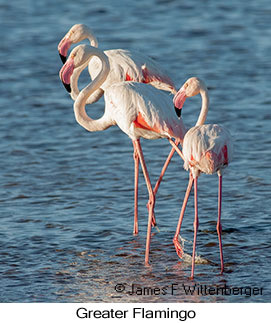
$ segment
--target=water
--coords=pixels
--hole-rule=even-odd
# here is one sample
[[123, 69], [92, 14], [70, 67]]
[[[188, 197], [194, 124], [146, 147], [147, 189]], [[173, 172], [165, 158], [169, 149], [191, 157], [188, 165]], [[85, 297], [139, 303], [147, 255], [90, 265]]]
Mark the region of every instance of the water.
[[[1, 41], [0, 62], [1, 119], [0, 202], [1, 221], [0, 242], [1, 302], [270, 302], [270, 248], [271, 244], [270, 219], [271, 208], [270, 143], [271, 132], [270, 93], [271, 76], [270, 69], [271, 32], [270, 21], [271, 1], [228, 1], [222, 4], [212, 0], [201, 2], [193, 0], [184, 3], [176, 0], [124, 1], [32, 1], [6, 1], [0, 0]], [[197, 251], [199, 261], [196, 266], [194, 282], [189, 279], [191, 264], [189, 258], [193, 236], [193, 202], [189, 202], [181, 234], [186, 240], [185, 244], [188, 260], [183, 262], [178, 259], [172, 242], [188, 178], [176, 154], [157, 195], [156, 212], [160, 233], [153, 229], [151, 248], [151, 268], [144, 267], [144, 255], [147, 218], [147, 192], [142, 174], [140, 178], [139, 235], [133, 237], [133, 169], [132, 146], [130, 139], [115, 126], [101, 133], [88, 133], [75, 122], [71, 100], [59, 80], [58, 75], [61, 63], [57, 53], [57, 43], [74, 23], [85, 23], [93, 29], [102, 49], [123, 48], [140, 50], [160, 61], [180, 86], [189, 76], [200, 76], [209, 87], [211, 103], [207, 122], [221, 123], [231, 131], [235, 139], [235, 157], [224, 178], [223, 215], [223, 233], [225, 274], [219, 275], [219, 253], [216, 230], [217, 177], [204, 175], [199, 179], [199, 229]], [[166, 140], [147, 141], [143, 139], [142, 144], [152, 181], [155, 182], [170, 148]], [[188, 287], [239, 287], [238, 295], [206, 295], [202, 292], [185, 295]], [[185, 103], [183, 118], [188, 127], [196, 121], [201, 99], [196, 97]], [[87, 110], [94, 118], [102, 115], [104, 103], [102, 99]], [[258, 293], [249, 296], [249, 288], [258, 288]], [[89, 82], [86, 73], [82, 82]], [[128, 294], [134, 286], [137, 292]]]

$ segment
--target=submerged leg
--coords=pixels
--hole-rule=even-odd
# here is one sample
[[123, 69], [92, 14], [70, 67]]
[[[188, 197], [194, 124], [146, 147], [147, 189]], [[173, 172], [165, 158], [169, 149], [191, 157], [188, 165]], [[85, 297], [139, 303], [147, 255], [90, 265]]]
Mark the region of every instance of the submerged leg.
[[151, 184], [149, 176], [146, 165], [145, 163], [143, 154], [139, 139], [134, 141], [135, 146], [137, 150], [145, 179], [149, 194], [149, 201], [148, 205], [149, 205], [148, 209], [149, 211], [148, 224], [146, 241], [145, 262], [146, 265], [149, 265], [149, 259], [150, 245], [151, 235], [152, 221], [154, 214], [154, 210], [155, 198]]
[[195, 211], [194, 228], [194, 235], [193, 248], [192, 261], [191, 278], [195, 277], [194, 276], [195, 260], [196, 243], [198, 227], [198, 208], [197, 187], [197, 183], [198, 177], [195, 177], [194, 182], [194, 203]]
[[193, 184], [193, 177], [191, 173], [190, 174], [189, 180], [188, 184], [184, 199], [180, 215], [176, 230], [173, 240], [174, 245], [177, 253], [180, 258], [182, 258], [183, 254], [183, 250], [178, 239], [183, 219], [183, 218], [188, 200]]
[[218, 216], [217, 225], [217, 229], [219, 244], [220, 253], [221, 265], [221, 273], [223, 272], [224, 268], [223, 254], [222, 247], [222, 242], [221, 235], [222, 231], [221, 218], [221, 214], [222, 196], [222, 176], [220, 175], [218, 175], [219, 179], [219, 185], [218, 202]]
[[134, 228], [133, 232], [135, 236], [136, 235], [138, 234], [138, 186], [139, 168], [139, 158], [135, 144], [133, 141], [134, 151], [134, 155], [133, 153], [134, 161], [134, 171], [135, 169], [134, 176]]

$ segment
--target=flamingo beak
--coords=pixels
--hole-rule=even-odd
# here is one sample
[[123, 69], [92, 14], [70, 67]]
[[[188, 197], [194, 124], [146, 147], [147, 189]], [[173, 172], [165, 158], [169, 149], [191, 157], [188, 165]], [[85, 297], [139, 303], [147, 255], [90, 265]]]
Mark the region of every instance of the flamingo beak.
[[70, 84], [65, 84], [67, 83], [62, 82], [64, 86], [68, 93], [71, 93], [71, 88]]
[[181, 111], [184, 103], [187, 97], [184, 89], [182, 87], [176, 94], [173, 99], [173, 101], [176, 113], [179, 118], [181, 117]]
[[177, 114], [178, 118], [182, 117], [181, 116], [181, 114], [182, 110], [178, 108], [175, 106], [174, 106], [176, 114]]
[[59, 76], [64, 86], [69, 93], [71, 93], [70, 79], [74, 69], [74, 61], [73, 57], [69, 57], [69, 58], [66, 62], [61, 69], [59, 73]]
[[58, 51], [63, 64], [67, 63], [66, 62], [66, 59], [68, 51], [72, 43], [66, 35], [60, 42], [58, 46]]
[[63, 64], [65, 64], [66, 60], [66, 56], [63, 55], [59, 53], [59, 55]]

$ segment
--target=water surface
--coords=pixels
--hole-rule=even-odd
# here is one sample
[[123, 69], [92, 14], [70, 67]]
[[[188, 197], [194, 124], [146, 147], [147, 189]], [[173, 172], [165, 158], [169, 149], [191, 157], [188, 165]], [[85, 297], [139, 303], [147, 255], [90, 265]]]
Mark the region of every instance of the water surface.
[[[271, 197], [270, 154], [271, 132], [270, 93], [271, 75], [270, 70], [271, 32], [270, 21], [271, 1], [228, 1], [223, 4], [213, 0], [200, 2], [194, 0], [183, 3], [177, 0], [123, 1], [31, 1], [7, 1], [0, 0], [1, 41], [0, 62], [0, 100], [1, 110], [0, 137], [0, 209], [1, 217], [0, 246], [1, 302], [270, 302], [270, 245], [270, 201]], [[223, 234], [225, 274], [219, 275], [219, 251], [216, 231], [217, 177], [204, 175], [199, 179], [199, 228], [197, 254], [208, 263], [197, 263], [194, 282], [189, 279], [191, 263], [178, 259], [172, 242], [188, 178], [177, 155], [173, 159], [157, 196], [156, 214], [160, 232], [153, 230], [151, 249], [151, 268], [144, 267], [145, 240], [147, 221], [147, 192], [142, 174], [139, 186], [139, 236], [133, 236], [133, 153], [131, 140], [115, 126], [101, 133], [89, 133], [77, 124], [74, 118], [71, 100], [59, 80], [58, 72], [62, 65], [57, 53], [57, 43], [74, 23], [84, 23], [94, 30], [102, 49], [124, 48], [146, 52], [162, 64], [179, 86], [189, 77], [198, 76], [206, 81], [210, 94], [210, 109], [207, 122], [221, 123], [231, 131], [235, 140], [234, 160], [225, 175], [223, 193]], [[170, 148], [166, 140], [147, 141], [143, 139], [142, 144], [153, 185], [157, 178]], [[187, 254], [191, 254], [193, 234], [193, 203], [190, 199], [182, 230]], [[203, 288], [229, 286], [239, 288], [237, 295], [205, 295], [203, 291], [198, 293], [185, 292], [189, 286]], [[200, 106], [200, 98], [194, 98], [184, 104], [183, 118], [188, 127], [194, 125]], [[95, 118], [103, 113], [104, 103], [102, 99], [87, 110]], [[82, 85], [88, 82], [87, 74], [83, 74]], [[249, 296], [249, 289], [256, 288], [253, 295]]]

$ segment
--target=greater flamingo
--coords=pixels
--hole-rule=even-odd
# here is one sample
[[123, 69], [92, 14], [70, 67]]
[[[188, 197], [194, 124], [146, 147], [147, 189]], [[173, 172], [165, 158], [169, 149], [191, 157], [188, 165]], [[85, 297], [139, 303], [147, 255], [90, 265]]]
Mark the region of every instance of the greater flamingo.
[[[105, 81], [98, 90], [97, 89], [93, 95], [89, 97], [87, 103], [92, 103], [98, 100], [103, 94], [105, 88], [119, 81], [132, 81], [145, 83], [149, 83], [155, 87], [162, 90], [168, 91], [174, 94], [176, 93], [174, 83], [168, 75], [163, 70], [161, 66], [149, 57], [138, 52], [133, 52], [121, 49], [104, 50], [104, 52], [108, 57], [110, 64], [110, 71]], [[91, 46], [98, 47], [98, 42], [92, 31], [85, 24], [75, 24], [62, 39], [59, 43], [58, 50], [63, 63], [65, 63], [68, 51], [71, 46], [85, 39], [89, 40]], [[92, 79], [94, 79], [98, 74], [101, 68], [101, 61], [95, 57], [89, 61], [88, 69]], [[71, 97], [75, 100], [79, 93], [76, 81], [71, 88]], [[79, 77], [81, 70], [78, 75], [74, 75], [75, 79]]]
[[101, 131], [106, 129], [113, 125], [118, 125], [120, 129], [130, 137], [134, 146], [134, 155], [137, 155], [135, 159], [140, 161], [147, 186], [149, 195], [148, 207], [149, 211], [148, 225], [146, 242], [145, 263], [149, 265], [149, 254], [150, 248], [151, 228], [154, 211], [155, 198], [140, 143], [140, 137], [150, 139], [167, 138], [180, 154], [182, 156], [181, 152], [171, 138], [177, 138], [181, 143], [186, 131], [182, 119], [178, 118], [172, 106], [172, 100], [166, 93], [155, 88], [150, 85], [131, 81], [115, 83], [105, 89], [105, 110], [104, 114], [100, 119], [96, 120], [91, 119], [87, 114], [85, 108], [87, 98], [99, 88], [105, 82], [110, 70], [110, 63], [108, 58], [100, 49], [87, 45], [80, 45], [73, 49], [68, 59], [60, 71], [60, 78], [65, 85], [70, 84], [71, 76], [75, 68], [85, 66], [93, 56], [99, 58], [101, 62], [101, 70], [91, 83], [81, 91], [74, 103], [74, 111], [77, 122], [82, 126], [89, 131]]
[[[221, 265], [221, 273], [223, 272], [224, 268], [221, 233], [222, 232], [221, 219], [222, 187], [222, 176], [224, 168], [226, 168], [232, 159], [233, 145], [230, 133], [223, 127], [217, 124], [196, 124], [196, 126], [191, 128], [185, 135], [183, 143], [184, 168], [190, 172], [190, 176], [177, 227], [173, 241], [178, 255], [181, 259], [183, 255], [183, 251], [178, 239], [185, 210], [187, 203], [193, 184], [194, 184], [194, 205], [195, 209], [194, 230], [194, 235], [192, 261], [191, 278], [195, 277], [194, 276], [196, 243], [198, 226], [198, 201], [197, 186], [198, 178], [201, 173], [212, 174], [217, 172], [219, 180], [218, 197], [218, 211], [217, 230], [219, 242]], [[181, 109], [186, 98], [196, 95], [198, 93], [192, 90], [195, 86], [193, 78], [185, 82], [185, 83], [175, 96], [174, 99], [175, 104]], [[206, 91], [206, 87], [201, 80], [198, 86]], [[204, 112], [206, 115], [208, 111], [208, 104]]]
[[[148, 83], [157, 88], [163, 90], [176, 94], [176, 90], [173, 82], [169, 76], [163, 71], [162, 67], [149, 57], [138, 52], [131, 52], [127, 50], [117, 49], [104, 51], [109, 60], [110, 70], [105, 82], [94, 92], [89, 96], [86, 102], [87, 104], [91, 104], [99, 100], [103, 94], [105, 89], [115, 83], [122, 81], [133, 81], [137, 82]], [[98, 47], [98, 42], [92, 31], [85, 24], [75, 24], [62, 39], [58, 46], [58, 50], [63, 63], [65, 63], [68, 51], [71, 46], [88, 38], [91, 46]], [[95, 55], [89, 62], [75, 69], [71, 77], [70, 84], [68, 85], [63, 83], [74, 101], [79, 96], [78, 80], [81, 73], [88, 64], [89, 73], [92, 79], [96, 77], [101, 69], [101, 61]], [[134, 150], [135, 176], [135, 219], [137, 219], [137, 195], [138, 179], [135, 174], [138, 174], [138, 166], [139, 162], [138, 155]], [[154, 194], [156, 194], [168, 165], [176, 149], [172, 147], [161, 174], [154, 188]], [[137, 223], [134, 224], [134, 233], [137, 234]], [[175, 143], [175, 147], [178, 147], [179, 143], [178, 139]], [[153, 225], [156, 225], [155, 218], [153, 216]]]

